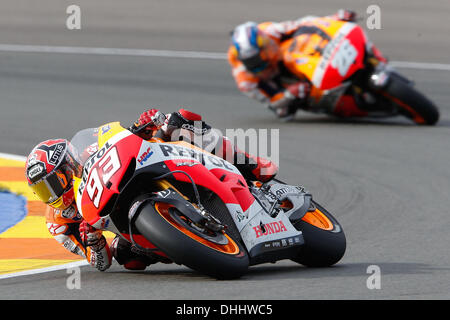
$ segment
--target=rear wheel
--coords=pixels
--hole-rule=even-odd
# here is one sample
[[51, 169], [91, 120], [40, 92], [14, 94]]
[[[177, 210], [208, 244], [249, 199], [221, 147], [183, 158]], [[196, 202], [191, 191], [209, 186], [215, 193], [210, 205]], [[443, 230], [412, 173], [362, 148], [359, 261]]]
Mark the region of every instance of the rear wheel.
[[135, 225], [137, 229], [143, 236], [157, 247], [176, 263], [185, 265], [192, 269], [218, 279], [231, 279], [238, 278], [248, 271], [249, 259], [245, 250], [239, 243], [235, 241], [223, 231], [212, 231], [198, 226], [194, 224], [172, 205], [160, 202], [148, 201], [141, 205], [137, 216], [135, 220]]
[[439, 119], [439, 111], [432, 101], [431, 101], [421, 93], [417, 91], [414, 87], [401, 76], [394, 73], [392, 73], [387, 87], [381, 91], [379, 93], [398, 107], [399, 113], [411, 119], [417, 124], [434, 125]]
[[309, 211], [300, 219], [293, 223], [296, 229], [302, 231], [305, 242], [298, 257], [291, 259], [294, 261], [309, 267], [325, 267], [330, 266], [338, 262], [344, 255], [346, 248], [346, 239], [342, 227], [330, 213], [320, 205], [313, 201], [315, 210]]

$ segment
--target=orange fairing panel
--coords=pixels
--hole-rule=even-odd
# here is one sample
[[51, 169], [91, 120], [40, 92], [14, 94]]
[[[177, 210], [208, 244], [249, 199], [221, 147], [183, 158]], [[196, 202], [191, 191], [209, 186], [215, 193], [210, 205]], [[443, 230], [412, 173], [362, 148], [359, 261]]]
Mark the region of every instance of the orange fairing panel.
[[316, 208], [316, 210], [307, 212], [303, 217], [302, 220], [314, 226], [324, 230], [329, 230], [329, 231], [334, 229], [334, 225], [333, 224], [328, 218], [325, 214], [323, 214], [320, 210]]

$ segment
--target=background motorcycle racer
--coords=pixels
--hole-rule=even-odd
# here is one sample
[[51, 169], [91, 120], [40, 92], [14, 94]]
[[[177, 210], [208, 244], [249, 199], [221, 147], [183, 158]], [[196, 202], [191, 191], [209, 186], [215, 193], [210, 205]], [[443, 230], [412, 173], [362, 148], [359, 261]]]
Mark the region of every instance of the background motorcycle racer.
[[[246, 22], [237, 26], [231, 33], [231, 44], [228, 50], [228, 60], [232, 70], [232, 74], [239, 90], [249, 97], [267, 105], [277, 116], [286, 120], [292, 119], [298, 109], [308, 110], [307, 102], [312, 86], [306, 76], [303, 78], [293, 77], [284, 65], [280, 49], [281, 43], [299, 33], [305, 34], [303, 40], [305, 52], [299, 52], [304, 54], [305, 58], [311, 53], [306, 50], [315, 41], [319, 38], [327, 38], [326, 34], [321, 29], [311, 25], [310, 22], [320, 17], [312, 16], [307, 16], [293, 21], [255, 23], [257, 22]], [[341, 110], [335, 110], [338, 114], [349, 116], [357, 115], [361, 113], [350, 95], [343, 95], [341, 99], [337, 104]], [[356, 22], [356, 12], [342, 9], [327, 18], [350, 22]], [[370, 43], [372, 53], [381, 61], [386, 61], [377, 48]]]
[[[86, 258], [91, 265], [102, 271], [110, 268], [113, 256], [118, 263], [131, 270], [143, 270], [149, 265], [157, 262], [170, 263], [171, 261], [158, 255], [142, 251], [124, 239], [117, 235], [109, 246], [102, 231], [91, 226], [83, 219], [77, 208], [74, 196], [73, 181], [73, 175], [80, 176], [82, 169], [82, 163], [99, 149], [97, 143], [92, 144], [83, 151], [81, 155], [83, 159], [79, 159], [70, 142], [64, 139], [45, 140], [35, 146], [27, 158], [25, 172], [29, 186], [40, 199], [51, 207], [46, 214], [47, 228], [55, 239], [71, 252]], [[198, 134], [196, 124], [200, 124], [200, 135], [207, 135], [211, 133], [211, 127], [205, 123], [200, 115], [183, 109], [167, 115], [156, 109], [150, 109], [142, 114], [129, 130], [146, 140], [156, 137], [165, 141], [186, 140], [186, 133], [192, 137]], [[278, 167], [272, 162], [259, 157], [252, 156], [238, 149], [225, 137], [221, 137], [212, 151], [226, 160], [231, 160], [247, 180], [270, 181], [277, 174]]]

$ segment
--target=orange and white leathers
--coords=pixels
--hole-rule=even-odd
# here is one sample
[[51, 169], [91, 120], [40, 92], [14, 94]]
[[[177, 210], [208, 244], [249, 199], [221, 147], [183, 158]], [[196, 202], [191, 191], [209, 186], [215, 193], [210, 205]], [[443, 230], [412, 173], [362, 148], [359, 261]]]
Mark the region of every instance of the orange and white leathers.
[[[238, 58], [238, 53], [233, 44], [228, 48], [228, 60], [232, 70], [232, 75], [236, 83], [239, 90], [249, 97], [257, 100], [272, 107], [276, 107], [286, 96], [286, 87], [281, 87], [272, 80], [279, 75], [280, 71], [278, 67], [278, 63], [271, 63], [269, 67], [262, 72], [255, 74], [248, 71], [244, 65]], [[308, 25], [313, 21], [321, 18], [316, 16], [307, 16], [297, 20], [280, 22], [264, 22], [258, 25], [258, 29], [263, 32], [273, 40], [279, 47], [284, 40], [289, 39], [300, 27]], [[340, 107], [335, 110], [339, 115], [355, 115], [360, 112], [353, 101], [349, 110], [344, 110], [352, 98], [349, 96], [344, 98], [340, 103]], [[381, 61], [385, 61], [380, 52], [373, 44], [369, 44], [371, 52]], [[338, 14], [323, 17], [340, 21]], [[306, 77], [298, 79], [301, 81], [308, 81]], [[280, 53], [277, 58], [281, 61], [282, 57]]]
[[46, 223], [49, 231], [56, 241], [60, 243], [69, 251], [86, 258], [89, 263], [100, 271], [104, 271], [110, 267], [112, 262], [112, 256], [111, 251], [103, 235], [104, 247], [99, 250], [95, 251], [89, 247], [85, 247], [82, 242], [79, 231], [79, 226], [83, 219], [82, 218], [78, 211], [75, 202], [65, 210], [55, 209], [50, 207], [46, 214]]
[[[83, 244], [80, 234], [79, 227], [83, 219], [77, 208], [75, 201], [67, 208], [63, 210], [52, 208], [50, 205], [46, 215], [46, 223], [49, 231], [56, 241], [60, 243], [69, 251], [79, 255], [86, 259], [91, 265], [101, 271], [104, 271], [110, 267], [112, 262], [112, 253], [108, 244], [102, 234], [101, 237], [101, 249], [94, 250], [90, 247]], [[88, 157], [95, 153], [99, 148], [96, 142], [85, 149], [82, 155], [83, 159]]]
[[[262, 72], [256, 75], [248, 71], [242, 62], [238, 59], [238, 53], [235, 47], [231, 45], [228, 51], [228, 60], [232, 70], [232, 74], [239, 90], [251, 98], [255, 99], [263, 103], [273, 104], [283, 96], [284, 89], [278, 88], [275, 85], [270, 83], [270, 80], [277, 75], [279, 71], [274, 63], [273, 63]], [[258, 29], [262, 31], [274, 41], [278, 47], [284, 39], [294, 34], [297, 29], [310, 17], [306, 17], [294, 21], [276, 22], [264, 22], [258, 25]], [[262, 88], [261, 83], [263, 82], [269, 84], [274, 91], [269, 90]]]

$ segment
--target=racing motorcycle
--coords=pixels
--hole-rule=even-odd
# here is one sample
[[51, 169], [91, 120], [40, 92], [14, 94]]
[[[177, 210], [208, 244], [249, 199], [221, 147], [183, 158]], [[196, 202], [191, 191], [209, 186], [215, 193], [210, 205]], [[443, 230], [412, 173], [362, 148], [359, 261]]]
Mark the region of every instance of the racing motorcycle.
[[[412, 82], [391, 68], [377, 53], [361, 27], [351, 22], [338, 21], [326, 17], [309, 20], [307, 25], [300, 27], [292, 38], [283, 42], [281, 46], [283, 65], [284, 70], [278, 80], [284, 86], [297, 81], [306, 77], [312, 85], [311, 94], [306, 104], [308, 111], [319, 112], [344, 116], [358, 116], [387, 117], [399, 115], [405, 116], [418, 124], [434, 125], [439, 120], [439, 111], [432, 101], [416, 90]], [[349, 115], [349, 106], [353, 103], [343, 98], [344, 94], [353, 96], [356, 107]]]
[[[81, 130], [72, 138], [71, 145], [80, 162], [81, 173], [74, 177], [75, 199], [81, 215], [93, 227], [118, 234], [131, 243], [140, 251], [162, 262], [180, 264], [217, 279], [235, 279], [246, 273], [249, 266], [284, 259], [289, 259], [309, 267], [331, 266], [341, 260], [346, 248], [346, 239], [341, 225], [329, 212], [315, 201], [310, 193], [300, 186], [289, 185], [277, 180], [267, 183], [246, 181], [237, 168], [229, 162], [185, 141], [165, 142], [157, 138], [145, 140], [121, 126], [119, 122], [112, 122], [97, 128]], [[95, 150], [86, 156], [86, 150], [96, 144]]]

